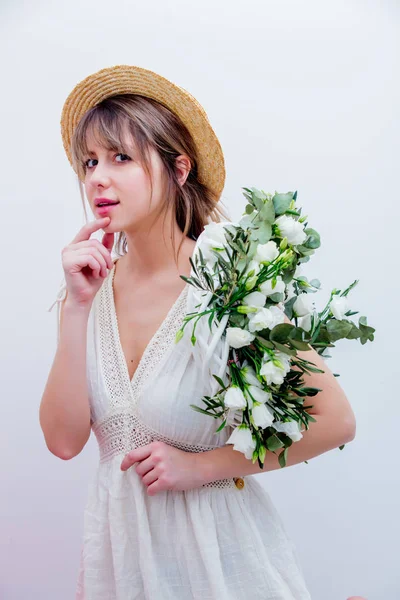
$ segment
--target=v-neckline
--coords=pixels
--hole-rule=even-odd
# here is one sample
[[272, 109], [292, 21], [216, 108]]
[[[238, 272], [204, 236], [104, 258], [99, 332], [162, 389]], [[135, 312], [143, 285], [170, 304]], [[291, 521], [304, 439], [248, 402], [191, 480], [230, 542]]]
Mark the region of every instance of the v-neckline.
[[116, 308], [114, 290], [114, 285], [115, 267], [119, 258], [114, 261], [113, 266], [109, 274], [109, 291], [111, 314], [115, 330], [115, 340], [122, 367], [126, 378], [132, 390], [143, 368], [143, 366], [157, 339], [175, 312], [178, 306], [183, 299], [187, 291], [190, 284], [186, 283], [176, 299], [171, 306], [163, 320], [150, 339], [144, 350], [135, 370], [131, 378], [129, 374], [129, 370], [121, 341]]

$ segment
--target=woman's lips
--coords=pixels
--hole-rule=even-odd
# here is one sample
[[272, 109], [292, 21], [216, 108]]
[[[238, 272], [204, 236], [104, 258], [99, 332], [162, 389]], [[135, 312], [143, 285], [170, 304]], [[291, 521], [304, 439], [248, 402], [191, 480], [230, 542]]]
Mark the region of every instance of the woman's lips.
[[113, 209], [118, 206], [119, 203], [115, 204], [112, 204], [104, 206], [96, 206], [96, 212], [97, 212], [101, 215], [106, 215]]

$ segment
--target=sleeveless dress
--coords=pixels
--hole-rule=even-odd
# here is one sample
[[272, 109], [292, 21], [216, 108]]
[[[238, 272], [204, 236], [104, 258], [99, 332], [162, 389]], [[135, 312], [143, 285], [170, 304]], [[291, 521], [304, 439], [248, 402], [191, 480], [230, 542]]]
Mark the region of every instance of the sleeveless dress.
[[[92, 429], [99, 445], [99, 464], [90, 482], [84, 516], [83, 540], [75, 600], [310, 600], [297, 553], [269, 496], [254, 475], [214, 481], [199, 488], [183, 491], [165, 491], [149, 496], [134, 466], [124, 472], [119, 469], [123, 456], [130, 450], [158, 439], [187, 452], [202, 452], [224, 445], [232, 430], [232, 425], [215, 434], [220, 422], [191, 408], [190, 403], [203, 407], [202, 395], [212, 396], [219, 386], [211, 374], [218, 374], [226, 382], [228, 347], [222, 336], [222, 327], [209, 329], [207, 318], [200, 320], [196, 328], [197, 344], [191, 344], [192, 321], [186, 326], [184, 337], [176, 344], [175, 337], [186, 313], [207, 305], [210, 296], [187, 284], [170, 309], [161, 325], [150, 341], [131, 380], [120, 341], [113, 291], [114, 265], [103, 282], [92, 304], [87, 328], [87, 376]], [[66, 286], [63, 279], [57, 297], [49, 312], [57, 302], [58, 340], [60, 303], [65, 297]]]

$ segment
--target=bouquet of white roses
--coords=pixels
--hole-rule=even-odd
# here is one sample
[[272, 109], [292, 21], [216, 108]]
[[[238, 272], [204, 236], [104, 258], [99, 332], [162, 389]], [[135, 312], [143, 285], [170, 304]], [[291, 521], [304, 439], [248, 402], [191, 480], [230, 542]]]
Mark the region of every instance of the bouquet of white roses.
[[279, 452], [279, 465], [286, 466], [288, 448], [302, 437], [302, 427], [309, 428], [309, 421], [316, 421], [307, 411], [306, 399], [315, 395], [322, 390], [305, 386], [304, 373], [323, 372], [311, 362], [299, 357], [298, 352], [314, 348], [323, 358], [327, 348], [332, 348], [338, 339], [359, 339], [362, 345], [374, 339], [374, 329], [367, 325], [366, 317], [360, 317], [357, 325], [347, 317], [358, 313], [350, 310], [347, 297], [357, 280], [344, 290], [332, 289], [328, 304], [319, 312], [310, 298], [322, 287], [317, 279], [310, 280], [300, 274], [301, 264], [308, 261], [320, 244], [320, 235], [308, 226], [307, 219], [296, 205], [297, 192], [271, 194], [254, 188], [243, 188], [247, 203], [244, 215], [238, 224], [211, 223], [206, 225], [191, 263], [192, 277], [180, 277], [197, 288], [209, 293], [210, 299], [204, 310], [187, 314], [176, 338], [177, 343], [182, 337], [187, 324], [194, 320], [191, 341], [196, 344], [195, 330], [199, 320], [207, 317], [210, 330], [214, 323], [223, 327], [223, 333], [229, 345], [229, 357], [227, 362], [228, 384], [213, 374], [220, 387], [213, 397], [205, 396], [201, 399], [206, 407], [191, 405], [195, 410], [223, 421], [217, 432], [229, 423], [235, 426], [228, 442], [263, 469], [266, 451]]

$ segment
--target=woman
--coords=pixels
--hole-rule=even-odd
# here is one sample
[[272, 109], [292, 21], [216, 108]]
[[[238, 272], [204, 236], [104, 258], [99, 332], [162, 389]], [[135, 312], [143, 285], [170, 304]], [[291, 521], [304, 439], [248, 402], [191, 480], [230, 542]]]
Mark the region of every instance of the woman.
[[[192, 599], [239, 600], [305, 600], [310, 598], [294, 548], [267, 493], [253, 475], [260, 469], [227, 443], [230, 426], [215, 434], [215, 422], [189, 406], [210, 392], [215, 382], [212, 377], [221, 363], [221, 344], [217, 345], [205, 379], [202, 375], [204, 353], [212, 337], [206, 322], [195, 329], [200, 343], [193, 346], [188, 335], [177, 344], [173, 341], [186, 313], [195, 309], [194, 288], [180, 278], [191, 274], [190, 262], [208, 221], [219, 221], [223, 214], [217, 204], [222, 192], [225, 174], [222, 150], [203, 109], [189, 93], [153, 72], [133, 66], [117, 66], [94, 73], [75, 87], [65, 103], [61, 122], [64, 147], [84, 189], [95, 220], [85, 225], [61, 254], [65, 279], [57, 299], [60, 311], [57, 350], [41, 402], [40, 421], [48, 449], [62, 459], [71, 459], [83, 449], [93, 429], [99, 444], [100, 462], [90, 486], [85, 514], [84, 539], [76, 597], [88, 600], [187, 600]], [[312, 411], [318, 420], [290, 450], [288, 464], [296, 464], [347, 442], [354, 438], [354, 416], [347, 400], [332, 373], [324, 366], [326, 373], [311, 376], [308, 384], [323, 388]], [[275, 454], [269, 454], [265, 461], [265, 471], [280, 468]], [[320, 367], [324, 362], [314, 351], [306, 356]], [[111, 258], [115, 233], [119, 233], [116, 259]], [[102, 241], [91, 239], [92, 233], [104, 229]]]

